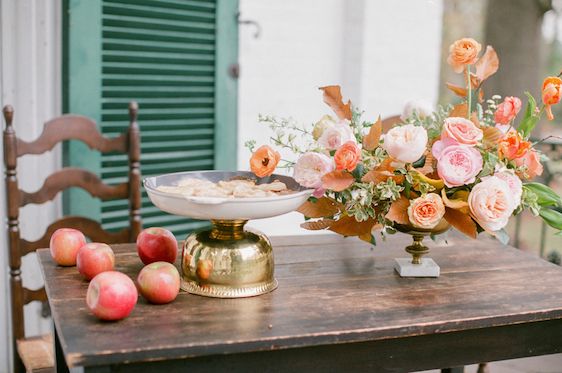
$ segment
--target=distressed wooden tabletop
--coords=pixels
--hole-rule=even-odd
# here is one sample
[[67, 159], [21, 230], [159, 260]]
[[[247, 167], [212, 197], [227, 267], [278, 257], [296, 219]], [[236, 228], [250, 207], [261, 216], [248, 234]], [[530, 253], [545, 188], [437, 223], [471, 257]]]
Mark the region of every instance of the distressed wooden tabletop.
[[[455, 236], [448, 239], [448, 243], [437, 244], [429, 241], [430, 255], [441, 267], [441, 276], [437, 278], [400, 278], [393, 269], [393, 258], [407, 256], [403, 249], [410, 237], [403, 235], [392, 236], [374, 248], [356, 239], [345, 239], [332, 235], [301, 237], [280, 237], [273, 240], [279, 288], [272, 293], [252, 298], [227, 300], [202, 297], [181, 292], [174, 303], [158, 306], [147, 304], [142, 296], [129, 318], [118, 322], [102, 322], [93, 317], [86, 308], [85, 297], [88, 283], [80, 278], [75, 267], [58, 267], [51, 259], [48, 250], [40, 250], [39, 255], [55, 326], [68, 366], [88, 366], [202, 357], [206, 356], [300, 348], [401, 339], [417, 336], [453, 335], [460, 331], [480, 331], [500, 326], [517, 325], [562, 319], [562, 269], [537, 257], [487, 239], [475, 241]], [[143, 266], [136, 253], [135, 245], [113, 245], [116, 256], [116, 268], [134, 279]], [[551, 346], [535, 353], [553, 353]], [[562, 323], [555, 323], [561, 336]]]

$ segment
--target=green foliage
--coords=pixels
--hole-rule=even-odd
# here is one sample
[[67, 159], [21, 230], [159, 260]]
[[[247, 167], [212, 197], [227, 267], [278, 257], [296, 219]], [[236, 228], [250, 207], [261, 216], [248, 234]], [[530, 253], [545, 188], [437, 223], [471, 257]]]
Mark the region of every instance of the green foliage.
[[250, 152], [250, 153], [254, 153], [255, 148], [256, 144], [256, 140], [249, 140], [245, 142], [244, 145]]
[[497, 153], [493, 152], [486, 152], [482, 154], [483, 162], [483, 167], [479, 175], [480, 178], [487, 176], [488, 176], [494, 173], [496, 166], [499, 160]]
[[537, 194], [528, 188], [524, 184], [522, 194], [521, 203], [515, 212], [515, 215], [519, 214], [523, 210], [528, 208], [534, 216], [539, 216], [540, 206], [538, 203], [538, 198]]
[[546, 223], [552, 227], [558, 230], [562, 230], [562, 213], [556, 210], [554, 210], [548, 207], [541, 207], [539, 214]]
[[449, 113], [452, 109], [452, 105], [444, 106], [438, 106], [436, 111], [432, 115], [426, 116], [422, 118], [416, 111], [408, 118], [407, 118], [405, 122], [420, 126], [426, 129], [428, 134], [428, 138], [432, 139], [437, 137], [441, 134], [444, 121], [448, 116]]
[[536, 201], [538, 205], [542, 207], [555, 206], [562, 207], [562, 200], [560, 196], [556, 192], [546, 185], [534, 182], [530, 182], [524, 184], [523, 188], [532, 192], [536, 195], [537, 199]]
[[528, 92], [525, 92], [525, 94], [528, 98], [527, 106], [526, 107], [525, 114], [518, 128], [518, 130], [521, 134], [523, 138], [528, 138], [532, 131], [534, 129], [540, 118], [540, 115], [536, 112], [537, 106], [536, 101], [532, 95]]

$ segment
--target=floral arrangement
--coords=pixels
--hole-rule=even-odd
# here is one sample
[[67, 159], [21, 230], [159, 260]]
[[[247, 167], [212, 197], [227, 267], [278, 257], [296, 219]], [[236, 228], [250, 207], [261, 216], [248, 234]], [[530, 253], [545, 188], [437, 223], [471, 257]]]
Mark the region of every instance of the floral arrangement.
[[250, 162], [251, 170], [259, 177], [271, 175], [277, 167], [293, 167], [295, 180], [303, 186], [314, 189], [314, 194], [299, 210], [308, 219], [301, 225], [308, 229], [327, 229], [346, 236], [356, 236], [375, 244], [372, 232], [377, 229], [392, 234], [402, 226], [429, 231], [445, 222], [474, 239], [483, 230], [506, 242], [507, 236], [504, 230], [509, 218], [527, 209], [556, 229], [562, 229], [562, 214], [554, 208], [562, 206], [561, 198], [548, 186], [530, 181], [544, 171], [541, 162], [546, 159], [528, 138], [544, 112], [553, 120], [551, 106], [560, 102], [562, 82], [559, 76], [545, 78], [542, 88], [542, 104], [538, 107], [534, 97], [527, 92], [528, 101], [521, 119], [516, 120], [522, 106], [521, 98], [493, 96], [485, 101], [482, 85], [499, 67], [498, 55], [490, 45], [480, 57], [481, 45], [473, 39], [465, 38], [452, 43], [447, 61], [456, 72], [463, 74], [466, 86], [446, 85], [461, 98], [461, 103], [438, 108], [434, 111], [416, 103], [408, 103], [399, 122], [387, 129], [380, 118], [374, 122], [362, 120], [362, 113], [348, 101], [344, 103], [339, 86], [321, 86], [324, 101], [336, 115], [325, 115], [311, 128], [299, 125], [291, 120], [260, 115], [260, 121], [270, 126], [276, 135], [271, 138], [274, 147], [289, 149], [290, 153], [297, 155], [296, 161], [282, 160], [279, 152], [267, 144], [255, 149], [255, 140], [245, 143], [253, 153]]

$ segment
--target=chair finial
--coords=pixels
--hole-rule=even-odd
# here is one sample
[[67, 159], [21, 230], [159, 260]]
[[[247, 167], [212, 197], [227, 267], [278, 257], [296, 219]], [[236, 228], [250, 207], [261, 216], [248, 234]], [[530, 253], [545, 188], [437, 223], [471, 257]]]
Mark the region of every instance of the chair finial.
[[12, 106], [10, 105], [5, 105], [3, 109], [3, 113], [6, 124], [7, 127], [11, 127], [12, 125], [14, 110]]
[[138, 111], [138, 103], [135, 101], [131, 101], [129, 104], [129, 112], [130, 120], [131, 122], [135, 122], [137, 121]]

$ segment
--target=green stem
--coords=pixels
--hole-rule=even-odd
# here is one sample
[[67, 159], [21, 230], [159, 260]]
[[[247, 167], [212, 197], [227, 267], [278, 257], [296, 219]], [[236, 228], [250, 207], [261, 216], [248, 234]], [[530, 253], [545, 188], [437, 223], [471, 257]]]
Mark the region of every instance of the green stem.
[[467, 96], [467, 119], [469, 119], [470, 121], [471, 115], [471, 109], [472, 89], [471, 84], [470, 69], [470, 65], [467, 65], [466, 68], [468, 89]]

